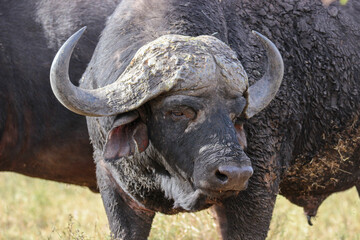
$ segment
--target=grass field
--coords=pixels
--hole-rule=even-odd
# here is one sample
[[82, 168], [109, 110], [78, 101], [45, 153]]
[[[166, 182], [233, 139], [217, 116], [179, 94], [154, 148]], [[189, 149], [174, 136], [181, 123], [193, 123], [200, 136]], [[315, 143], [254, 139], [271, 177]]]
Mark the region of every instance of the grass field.
[[[0, 173], [0, 240], [62, 239], [69, 240], [75, 239], [94, 240], [110, 239], [107, 222], [99, 194], [94, 194], [85, 188], [25, 177], [14, 173]], [[280, 196], [278, 198], [269, 234], [267, 239], [315, 240], [342, 239], [360, 240], [360, 200], [354, 188], [343, 193], [335, 194], [325, 201], [320, 208], [313, 227], [308, 226], [301, 208], [291, 204], [287, 200]], [[204, 211], [196, 214], [181, 214], [174, 216], [157, 215], [150, 235], [151, 240], [174, 239], [186, 240], [195, 239], [218, 239], [215, 225], [209, 212]]]

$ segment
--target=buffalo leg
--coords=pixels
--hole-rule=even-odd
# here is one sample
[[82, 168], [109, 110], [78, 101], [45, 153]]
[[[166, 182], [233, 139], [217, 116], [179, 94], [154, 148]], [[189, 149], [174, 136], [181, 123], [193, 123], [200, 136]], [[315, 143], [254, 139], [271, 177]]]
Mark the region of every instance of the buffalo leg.
[[278, 187], [278, 181], [275, 181], [270, 184], [264, 181], [265, 178], [258, 172], [251, 179], [248, 189], [242, 192], [236, 197], [229, 198], [223, 201], [223, 204], [214, 206], [213, 209], [216, 214], [216, 218], [223, 240], [240, 240], [265, 239], [267, 235], [274, 206], [276, 199], [276, 195]]
[[112, 235], [112, 237], [116, 239], [137, 240], [147, 239], [150, 231], [152, 222], [155, 214], [152, 212], [145, 210], [134, 208], [134, 202], [129, 203], [129, 199], [125, 199], [124, 195], [120, 193], [118, 188], [104, 168], [98, 165], [97, 168], [97, 177], [101, 195], [108, 219], [109, 224]]
[[358, 183], [357, 185], [356, 183], [356, 188], [359, 196], [360, 198], [360, 183]]

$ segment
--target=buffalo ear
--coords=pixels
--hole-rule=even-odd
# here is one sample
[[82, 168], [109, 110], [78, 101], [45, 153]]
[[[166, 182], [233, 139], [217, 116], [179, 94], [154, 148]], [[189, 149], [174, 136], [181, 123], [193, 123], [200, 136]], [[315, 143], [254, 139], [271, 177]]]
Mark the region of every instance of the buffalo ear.
[[149, 142], [148, 137], [148, 133], [146, 124], [142, 122], [137, 113], [136, 114], [128, 113], [122, 116], [121, 116], [114, 122], [113, 127], [110, 131], [107, 138], [103, 153], [105, 160], [114, 160], [123, 157], [132, 155], [136, 152], [143, 152], [148, 146]]
[[242, 147], [244, 149], [248, 148], [247, 147], [247, 141], [245, 131], [243, 127], [243, 123], [235, 123], [236, 136], [239, 143]]

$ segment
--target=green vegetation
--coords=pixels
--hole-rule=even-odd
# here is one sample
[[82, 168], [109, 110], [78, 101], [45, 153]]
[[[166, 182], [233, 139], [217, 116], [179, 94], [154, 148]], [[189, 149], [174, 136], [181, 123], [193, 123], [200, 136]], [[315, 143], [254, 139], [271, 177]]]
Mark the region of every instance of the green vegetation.
[[[53, 240], [58, 239], [71, 240], [75, 239], [86, 240], [110, 239], [107, 222], [99, 194], [94, 194], [85, 188], [25, 177], [12, 173], [0, 173], [0, 240], [11, 240], [35, 240], [42, 239]], [[278, 198], [268, 239], [317, 240], [333, 239], [360, 240], [360, 200], [354, 188], [343, 193], [333, 195], [321, 206], [313, 227], [308, 226], [301, 208], [295, 206], [282, 197]], [[196, 214], [181, 214], [173, 216], [157, 215], [154, 222], [150, 237], [151, 240], [174, 239], [186, 240], [195, 239], [219, 239], [215, 224], [209, 211], [204, 211]]]
[[[322, 0], [323, 4], [326, 6], [330, 5], [331, 3], [336, 1], [338, 0]], [[342, 5], [346, 5], [348, 1], [349, 0], [339, 0], [340, 4]]]

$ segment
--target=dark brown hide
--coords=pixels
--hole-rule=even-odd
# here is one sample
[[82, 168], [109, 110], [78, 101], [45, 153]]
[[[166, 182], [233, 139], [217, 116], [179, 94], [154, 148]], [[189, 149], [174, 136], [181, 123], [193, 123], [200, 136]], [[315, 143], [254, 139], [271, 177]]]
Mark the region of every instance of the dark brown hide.
[[56, 100], [51, 91], [49, 83], [49, 73], [52, 59], [59, 47], [67, 38], [70, 34], [84, 25], [92, 26], [85, 34], [75, 56], [71, 60], [70, 74], [76, 85], [91, 57], [101, 31], [104, 27], [106, 19], [112, 12], [119, 1], [103, 1], [100, 7], [98, 2], [93, 0], [68, 2], [51, 0], [50, 1], [26, 0], [14, 1], [0, 0], [0, 124], [0, 171], [11, 171], [35, 177], [89, 187], [94, 191], [98, 191], [95, 175], [95, 167], [92, 156], [93, 150], [90, 144], [85, 119], [69, 112]]

